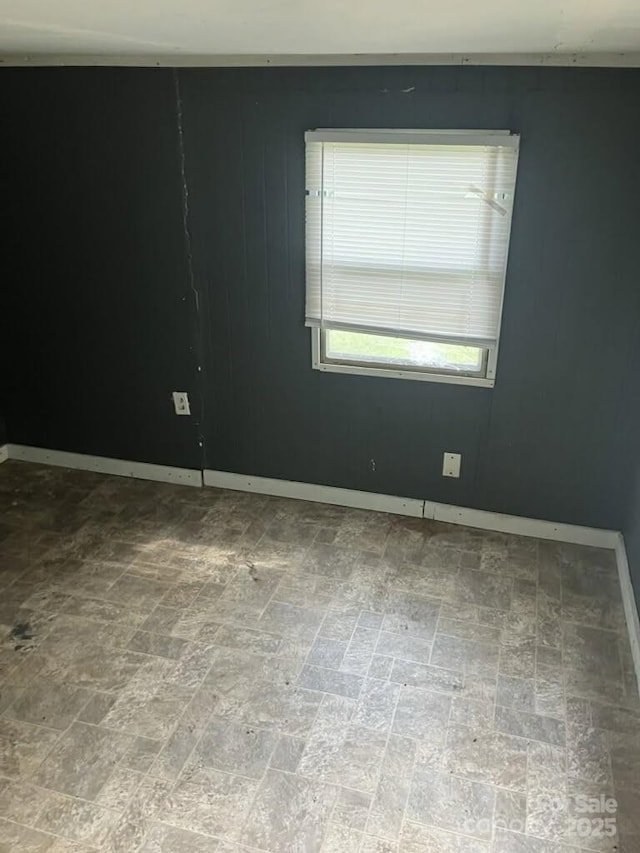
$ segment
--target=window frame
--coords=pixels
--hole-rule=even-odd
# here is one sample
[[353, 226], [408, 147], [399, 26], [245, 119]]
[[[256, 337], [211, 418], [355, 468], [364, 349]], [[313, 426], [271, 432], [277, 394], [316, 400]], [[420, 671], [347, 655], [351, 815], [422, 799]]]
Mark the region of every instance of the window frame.
[[[337, 373], [413, 380], [491, 388], [495, 387], [498, 356], [502, 327], [505, 293], [513, 223], [513, 209], [510, 216], [507, 238], [506, 253], [495, 342], [494, 346], [483, 348], [483, 373], [465, 373], [461, 371], [424, 366], [394, 365], [392, 361], [364, 362], [353, 359], [338, 360], [327, 357], [325, 342], [326, 331], [331, 327], [311, 326], [311, 342], [312, 368], [320, 371]], [[419, 144], [427, 139], [434, 143], [447, 141], [455, 144], [458, 140], [479, 135], [486, 137], [495, 137], [497, 143], [506, 137], [515, 137], [519, 141], [519, 133], [504, 129], [484, 130], [447, 129], [438, 130], [414, 129], [343, 129], [324, 128], [320, 130], [308, 131], [305, 135], [305, 140], [312, 135], [315, 141], [322, 141], [322, 134], [328, 134], [329, 141], [335, 141], [337, 135], [345, 141], [362, 142], [372, 141], [403, 142]], [[517, 189], [517, 166], [513, 189], [514, 199]], [[361, 333], [366, 334], [366, 330], [362, 328]], [[380, 334], [371, 330], [370, 334]], [[460, 344], [466, 345], [461, 339]]]
[[484, 375], [474, 375], [428, 367], [394, 366], [390, 361], [386, 367], [384, 362], [367, 364], [354, 360], [341, 361], [327, 358], [324, 341], [324, 330], [317, 327], [310, 328], [311, 338], [312, 368], [318, 371], [377, 377], [415, 380], [490, 388], [494, 388], [498, 351], [498, 347], [487, 349], [484, 361]]

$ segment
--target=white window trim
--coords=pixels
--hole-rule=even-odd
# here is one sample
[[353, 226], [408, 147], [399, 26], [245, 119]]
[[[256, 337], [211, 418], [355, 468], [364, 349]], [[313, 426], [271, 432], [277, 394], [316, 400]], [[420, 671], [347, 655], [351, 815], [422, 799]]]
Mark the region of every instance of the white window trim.
[[312, 367], [318, 371], [386, 378], [394, 378], [463, 385], [490, 388], [494, 388], [498, 348], [488, 349], [486, 376], [479, 376], [457, 375], [452, 372], [430, 372], [426, 370], [413, 370], [408, 367], [404, 369], [392, 366], [386, 367], [375, 366], [367, 367], [360, 364], [340, 363], [329, 361], [324, 361], [322, 357], [321, 334], [321, 328], [313, 327], [311, 331], [312, 352]]
[[[509, 252], [511, 240], [512, 218], [510, 218], [507, 239], [507, 261], [504, 269], [495, 345], [487, 348], [484, 375], [462, 375], [450, 370], [431, 370], [427, 367], [416, 368], [395, 366], [383, 363], [367, 366], [355, 361], [335, 361], [323, 358], [322, 327], [311, 326], [312, 356], [312, 368], [320, 371], [387, 378], [396, 378], [490, 388], [495, 387], [498, 355], [501, 336]], [[519, 134], [505, 129], [492, 130], [460, 129], [373, 129], [323, 128], [305, 132], [305, 142], [318, 141], [343, 141], [347, 142], [380, 141], [412, 143], [419, 143], [428, 138], [441, 144], [492, 144], [518, 149], [520, 141]]]

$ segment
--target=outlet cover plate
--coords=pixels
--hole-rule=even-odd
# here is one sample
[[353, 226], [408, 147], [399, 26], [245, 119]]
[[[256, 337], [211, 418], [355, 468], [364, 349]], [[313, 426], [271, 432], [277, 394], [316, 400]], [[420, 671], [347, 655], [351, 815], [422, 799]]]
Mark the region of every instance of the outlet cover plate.
[[190, 406], [187, 392], [181, 392], [173, 391], [172, 395], [175, 412], [176, 415], [190, 415]]
[[443, 464], [442, 475], [446, 477], [460, 478], [461, 460], [461, 454], [455, 453], [445, 452], [443, 456]]

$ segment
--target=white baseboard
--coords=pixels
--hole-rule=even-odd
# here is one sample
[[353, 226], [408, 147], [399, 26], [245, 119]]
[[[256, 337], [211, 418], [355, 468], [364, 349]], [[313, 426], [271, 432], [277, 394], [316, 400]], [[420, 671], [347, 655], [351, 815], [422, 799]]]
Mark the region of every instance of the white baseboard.
[[640, 620], [630, 573], [623, 535], [620, 532], [615, 548], [620, 587], [629, 637], [637, 684], [640, 689]]
[[120, 476], [200, 487], [202, 486], [202, 472], [198, 470], [123, 460], [14, 444], [6, 445], [9, 458], [18, 460]]
[[9, 457], [8, 449], [8, 445], [4, 445], [0, 446], [0, 464], [6, 461]]
[[620, 535], [618, 531], [549, 521], [436, 503], [427, 502], [425, 504], [425, 517], [444, 522], [459, 524], [471, 527], [548, 540], [612, 549], [616, 547]]
[[204, 469], [204, 485], [240, 491], [244, 491], [336, 505], [422, 518], [424, 500], [412, 499], [333, 487], [232, 473]]
[[204, 470], [204, 485], [241, 491], [245, 491], [370, 510], [431, 519], [483, 529], [539, 538], [614, 549], [620, 536], [616, 531], [558, 523], [460, 507], [428, 501], [304, 483], [211, 470]]

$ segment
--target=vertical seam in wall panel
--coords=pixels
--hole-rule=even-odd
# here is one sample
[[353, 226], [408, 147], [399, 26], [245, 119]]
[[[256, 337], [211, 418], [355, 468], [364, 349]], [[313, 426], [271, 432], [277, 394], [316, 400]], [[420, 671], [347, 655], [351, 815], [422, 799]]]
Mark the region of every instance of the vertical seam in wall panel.
[[182, 221], [187, 263], [187, 270], [189, 287], [192, 293], [195, 311], [194, 336], [194, 346], [192, 350], [196, 363], [196, 381], [199, 404], [199, 414], [196, 422], [197, 438], [200, 451], [200, 467], [202, 471], [206, 466], [205, 443], [204, 433], [205, 405], [203, 383], [203, 340], [201, 304], [200, 294], [195, 282], [191, 236], [189, 225], [190, 214], [189, 199], [189, 190], [186, 175], [186, 163], [184, 143], [183, 108], [178, 71], [174, 68], [173, 73], [175, 91], [180, 177], [182, 200]]

